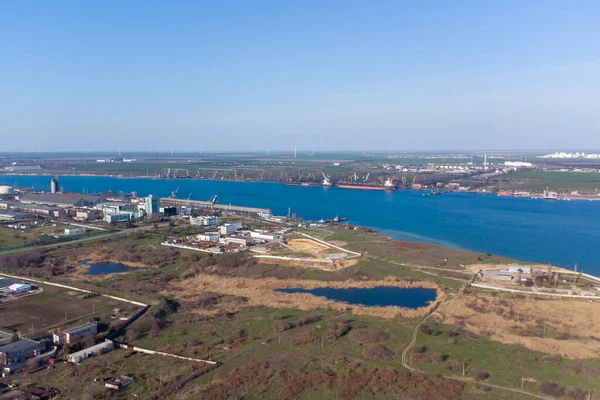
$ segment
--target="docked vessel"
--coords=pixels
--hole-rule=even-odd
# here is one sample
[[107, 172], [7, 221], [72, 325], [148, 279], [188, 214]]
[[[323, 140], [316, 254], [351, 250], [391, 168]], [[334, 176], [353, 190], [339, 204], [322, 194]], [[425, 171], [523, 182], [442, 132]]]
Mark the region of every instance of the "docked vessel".
[[499, 191], [497, 194], [497, 196], [502, 197], [508, 197], [513, 196], [513, 192], [509, 191]]
[[395, 184], [392, 179], [387, 179], [382, 185], [354, 183], [350, 184], [351, 183], [339, 183], [336, 185], [340, 188], [347, 189], [372, 190], [376, 190], [391, 191], [396, 189]]

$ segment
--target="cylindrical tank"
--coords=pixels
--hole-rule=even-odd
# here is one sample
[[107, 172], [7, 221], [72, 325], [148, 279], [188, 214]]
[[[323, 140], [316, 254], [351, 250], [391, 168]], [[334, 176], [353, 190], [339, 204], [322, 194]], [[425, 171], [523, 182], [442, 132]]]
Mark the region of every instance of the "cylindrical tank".
[[6, 185], [0, 185], [0, 195], [13, 195], [14, 193], [14, 189], [12, 186]]
[[51, 181], [51, 187], [50, 189], [51, 193], [57, 193], [59, 191], [58, 188], [58, 180], [57, 178], [53, 178]]

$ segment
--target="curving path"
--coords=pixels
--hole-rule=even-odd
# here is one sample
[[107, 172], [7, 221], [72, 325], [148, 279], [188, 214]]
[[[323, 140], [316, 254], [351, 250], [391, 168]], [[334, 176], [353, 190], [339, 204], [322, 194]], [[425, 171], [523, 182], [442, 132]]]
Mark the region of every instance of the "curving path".
[[[545, 400], [550, 400], [554, 398], [535, 394], [523, 390], [491, 384], [483, 382], [479, 382], [471, 378], [446, 375], [440, 375], [444, 378], [459, 381], [461, 382], [474, 384], [517, 393], [534, 398]], [[417, 339], [420, 327], [429, 319], [433, 316], [443, 317], [440, 313], [434, 311], [423, 318], [414, 328], [411, 341], [403, 351], [401, 360], [403, 367], [412, 372], [424, 372], [411, 367], [409, 363], [410, 357], [410, 351], [415, 344]]]

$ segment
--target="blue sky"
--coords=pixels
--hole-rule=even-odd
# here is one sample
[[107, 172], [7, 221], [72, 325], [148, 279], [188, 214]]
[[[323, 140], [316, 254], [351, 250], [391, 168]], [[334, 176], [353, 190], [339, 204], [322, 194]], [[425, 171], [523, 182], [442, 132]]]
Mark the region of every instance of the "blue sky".
[[37, 1], [0, 2], [0, 133], [3, 150], [141, 150], [173, 147], [177, 150], [276, 149], [355, 149], [463, 149], [600, 148], [600, 1], [351, 1], [106, 1]]

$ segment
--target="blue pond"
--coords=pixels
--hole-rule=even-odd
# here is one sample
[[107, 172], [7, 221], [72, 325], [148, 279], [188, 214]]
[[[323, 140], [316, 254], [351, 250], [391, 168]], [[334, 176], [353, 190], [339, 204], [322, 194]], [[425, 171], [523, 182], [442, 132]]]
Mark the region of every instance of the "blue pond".
[[101, 263], [91, 264], [87, 274], [90, 275], [102, 275], [114, 273], [128, 272], [135, 269], [121, 264], [109, 262], [107, 263]]
[[317, 288], [313, 289], [293, 288], [287, 288], [277, 289], [276, 292], [289, 293], [307, 293], [326, 298], [330, 300], [365, 306], [398, 306], [408, 308], [415, 308], [424, 307], [436, 299], [436, 291], [432, 289], [416, 288], [376, 287], [374, 288], [349, 288], [345, 289], [331, 288]]

